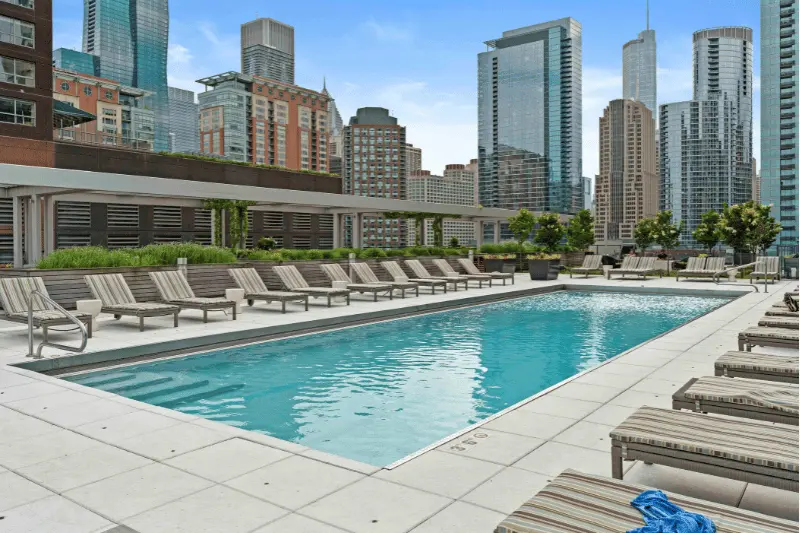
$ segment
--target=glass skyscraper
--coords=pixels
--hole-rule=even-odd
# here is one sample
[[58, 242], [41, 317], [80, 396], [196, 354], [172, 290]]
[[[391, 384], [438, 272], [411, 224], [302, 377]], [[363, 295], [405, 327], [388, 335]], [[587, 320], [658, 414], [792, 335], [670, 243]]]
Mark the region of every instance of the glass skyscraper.
[[504, 32], [501, 38], [486, 42], [488, 50], [478, 55], [478, 119], [479, 199], [482, 206], [564, 213], [574, 213], [583, 207], [582, 170], [581, 25], [571, 17]]
[[761, 0], [761, 203], [772, 205], [772, 214], [781, 224], [783, 229], [776, 242], [779, 247], [778, 254], [783, 255], [797, 252], [798, 242], [798, 141], [798, 72], [797, 68], [798, 54], [798, 0]]
[[168, 87], [170, 129], [169, 134], [169, 152], [195, 153], [200, 151], [199, 142], [199, 110], [198, 105], [195, 101], [195, 94], [191, 91], [173, 87]]
[[630, 41], [623, 45], [623, 99], [633, 99], [643, 103], [655, 114], [657, 110], [657, 97], [656, 44], [655, 31], [650, 29], [648, 19], [648, 29], [639, 33], [638, 38]]
[[98, 57], [97, 75], [127, 85], [149, 91], [153, 94], [146, 98], [145, 105], [155, 112], [155, 151], [165, 151], [169, 149], [169, 117], [167, 79], [167, 58], [169, 23], [168, 0], [84, 0], [83, 51]]
[[260, 18], [241, 25], [241, 72], [248, 75], [264, 77], [292, 85], [294, 85], [294, 27], [269, 18]]
[[59, 68], [76, 72], [95, 76], [99, 76], [98, 69], [98, 59], [96, 56], [75, 50], [62, 48], [59, 48], [53, 51], [53, 66]]

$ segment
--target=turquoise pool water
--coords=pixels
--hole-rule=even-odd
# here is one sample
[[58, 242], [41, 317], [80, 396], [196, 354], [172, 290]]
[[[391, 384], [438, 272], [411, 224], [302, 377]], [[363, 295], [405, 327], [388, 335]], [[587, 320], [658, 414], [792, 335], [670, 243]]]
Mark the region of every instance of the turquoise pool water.
[[728, 300], [716, 298], [608, 293], [558, 292], [398, 320], [220, 350], [65, 378], [75, 382], [301, 444], [380, 467], [391, 463], [630, 348], [724, 304]]

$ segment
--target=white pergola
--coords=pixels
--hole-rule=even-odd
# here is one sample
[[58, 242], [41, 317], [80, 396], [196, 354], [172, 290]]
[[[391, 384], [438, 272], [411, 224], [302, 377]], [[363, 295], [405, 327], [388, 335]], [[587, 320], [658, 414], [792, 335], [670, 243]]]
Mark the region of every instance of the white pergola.
[[[0, 164], [0, 198], [12, 198], [14, 267], [22, 267], [24, 255], [31, 264], [54, 250], [55, 218], [54, 206], [55, 198], [64, 201], [194, 207], [200, 208], [204, 199], [246, 200], [255, 202], [251, 210], [329, 214], [333, 215], [333, 248], [342, 246], [344, 217], [354, 217], [352, 242], [361, 242], [361, 222], [364, 216], [379, 216], [388, 212], [425, 212], [474, 222], [476, 242], [479, 246], [483, 240], [483, 224], [493, 224], [493, 242], [500, 242], [500, 222], [515, 214], [514, 210], [418, 202], [327, 193], [224, 184], [110, 173], [4, 164]], [[23, 227], [27, 230], [24, 251], [22, 235]]]

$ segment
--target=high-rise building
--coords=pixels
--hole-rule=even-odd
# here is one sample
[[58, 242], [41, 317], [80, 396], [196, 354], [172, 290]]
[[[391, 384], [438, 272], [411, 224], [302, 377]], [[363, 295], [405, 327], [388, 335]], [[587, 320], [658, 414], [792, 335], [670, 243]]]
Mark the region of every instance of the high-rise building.
[[[413, 201], [442, 204], [473, 205], [474, 197], [474, 175], [466, 169], [464, 164], [450, 164], [446, 165], [445, 176], [432, 175], [430, 171], [424, 170], [416, 170], [409, 174], [408, 182], [407, 199]], [[475, 243], [475, 222], [446, 219], [442, 221], [443, 245], [447, 247], [453, 237], [457, 238], [460, 245], [471, 245]], [[426, 220], [425, 225], [423, 245], [433, 246], [434, 244], [433, 220]], [[416, 241], [416, 230], [414, 221], [407, 221], [409, 245]]]
[[623, 45], [623, 99], [632, 99], [643, 102], [653, 114], [657, 113], [657, 74], [656, 51], [656, 40], [655, 31], [649, 28], [649, 4], [648, 2], [647, 15], [647, 25], [646, 30], [639, 33], [637, 38], [628, 42]]
[[760, 174], [757, 170], [757, 162], [755, 158], [753, 158], [752, 163], [752, 198], [756, 203], [760, 203], [761, 192], [761, 181]]
[[59, 69], [68, 70], [88, 75], [99, 76], [99, 62], [97, 56], [83, 52], [75, 50], [63, 48], [59, 48], [53, 51], [53, 66]]
[[761, 89], [761, 203], [772, 205], [772, 215], [783, 227], [775, 243], [780, 255], [797, 253], [798, 237], [798, 126], [798, 0], [761, 0]]
[[330, 95], [327, 89], [325, 80], [323, 83], [322, 94], [329, 98], [328, 102], [329, 136], [329, 151], [330, 156], [339, 158], [339, 168], [341, 171], [341, 159], [343, 155], [343, 120], [334, 100]]
[[155, 150], [160, 151], [169, 151], [169, 119], [167, 77], [167, 58], [169, 23], [168, 0], [84, 0], [83, 51], [97, 57], [97, 66], [94, 74], [102, 78], [116, 81], [123, 85], [146, 90], [150, 94], [144, 104], [155, 112]]
[[52, 0], [6, 0], [0, 2], [0, 136], [8, 136], [39, 140], [52, 140], [53, 128], [52, 73]]
[[660, 106], [659, 135], [660, 210], [672, 210], [674, 222], [683, 221], [682, 246], [694, 246], [693, 232], [700, 222], [701, 215], [710, 210], [721, 211], [725, 204], [731, 205], [745, 202], [752, 198], [752, 29], [740, 27], [725, 27], [694, 32], [694, 81], [693, 100], [666, 104]]
[[169, 122], [169, 152], [194, 153], [199, 152], [199, 110], [198, 105], [195, 101], [195, 95], [192, 91], [168, 86]]
[[460, 180], [471, 180], [474, 184], [470, 187], [473, 193], [473, 198], [470, 204], [460, 204], [463, 205], [471, 205], [475, 206], [479, 203], [477, 195], [477, 189], [478, 185], [477, 181], [478, 169], [477, 159], [472, 159], [469, 164], [447, 164], [443, 173], [443, 177], [448, 178], [452, 178]]
[[[399, 199], [406, 199], [406, 129], [384, 108], [368, 107], [359, 109], [344, 128], [343, 193], [359, 196]], [[353, 219], [346, 221], [346, 240], [356, 247], [400, 248], [406, 245], [407, 228], [404, 221], [379, 217], [363, 217], [360, 232], [362, 242], [353, 242]]]
[[409, 175], [413, 172], [422, 170], [422, 151], [420, 147], [415, 147], [410, 143], [406, 143], [406, 167], [407, 175]]
[[656, 216], [659, 199], [655, 155], [655, 126], [651, 110], [642, 102], [630, 99], [618, 99], [610, 102], [599, 121], [599, 171], [595, 185], [595, 240], [601, 243], [616, 241], [632, 243], [634, 228], [641, 219]]
[[488, 50], [478, 55], [478, 131], [479, 195], [481, 206], [572, 213], [583, 207], [581, 183], [582, 171], [582, 64], [581, 25], [572, 18], [553, 21], [504, 32], [501, 38], [486, 42]]
[[318, 92], [260, 77], [227, 72], [196, 81], [210, 89], [198, 94], [199, 110], [200, 152], [232, 160], [268, 165], [275, 165], [297, 170], [328, 171], [328, 97]]
[[241, 25], [241, 70], [243, 74], [267, 78], [294, 86], [294, 28], [290, 26], [270, 18], [260, 18]]
[[594, 184], [591, 178], [583, 176], [583, 209], [587, 209], [589, 210], [593, 209], [593, 198]]

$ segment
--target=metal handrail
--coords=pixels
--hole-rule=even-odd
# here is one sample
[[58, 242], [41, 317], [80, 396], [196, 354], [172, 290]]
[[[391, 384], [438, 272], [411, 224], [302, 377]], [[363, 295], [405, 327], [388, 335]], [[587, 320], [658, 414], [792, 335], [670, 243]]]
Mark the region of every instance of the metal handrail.
[[[61, 306], [45, 294], [38, 290], [32, 290], [27, 299], [28, 311], [28, 329], [29, 351], [26, 357], [42, 358], [41, 354], [43, 347], [47, 346], [75, 353], [80, 353], [85, 349], [88, 341], [88, 333], [85, 325], [76, 317], [67, 311]], [[82, 337], [81, 345], [77, 348], [44, 340], [38, 347], [35, 356], [33, 348], [33, 299], [35, 295], [42, 299], [42, 300], [51, 304], [67, 318], [72, 322], [77, 325]]]
[[[716, 273], [712, 276], [712, 280], [717, 284], [720, 284], [718, 277], [731, 271], [757, 265], [760, 262], [758, 261], [742, 265], [737, 265], [726, 269]], [[757, 286], [753, 284], [749, 284], [745, 286], [754, 288], [756, 292], [760, 292]], [[767, 279], [765, 276], [764, 281], [764, 292], [767, 293]]]

